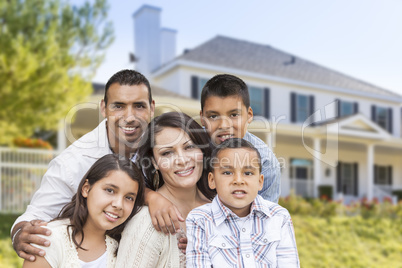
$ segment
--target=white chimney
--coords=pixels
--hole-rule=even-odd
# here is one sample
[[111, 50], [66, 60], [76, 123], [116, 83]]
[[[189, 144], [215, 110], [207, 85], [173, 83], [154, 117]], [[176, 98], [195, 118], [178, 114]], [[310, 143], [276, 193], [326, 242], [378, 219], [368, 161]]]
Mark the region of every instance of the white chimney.
[[173, 59], [176, 55], [176, 35], [177, 31], [172, 29], [165, 28], [161, 28], [161, 63], [162, 65], [168, 62]]
[[136, 11], [133, 15], [135, 27], [134, 32], [135, 40], [135, 55], [138, 60], [136, 64], [136, 70], [148, 77], [150, 73], [161, 65], [161, 35], [160, 18], [161, 8], [151, 6], [147, 5], [143, 5], [140, 9]]

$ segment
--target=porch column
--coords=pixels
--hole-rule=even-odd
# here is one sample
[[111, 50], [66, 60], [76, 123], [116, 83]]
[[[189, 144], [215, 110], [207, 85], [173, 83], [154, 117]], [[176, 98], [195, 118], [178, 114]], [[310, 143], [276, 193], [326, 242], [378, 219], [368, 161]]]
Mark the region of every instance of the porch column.
[[367, 147], [367, 191], [367, 198], [369, 201], [372, 200], [373, 196], [373, 175], [374, 155], [374, 145], [372, 144], [368, 144]]
[[[62, 118], [59, 122], [58, 132], [57, 137], [57, 149], [59, 152], [63, 151], [66, 147], [66, 139], [64, 122], [65, 122]], [[71, 124], [70, 127], [71, 129]]]
[[321, 172], [321, 166], [320, 153], [320, 149], [321, 139], [317, 138], [314, 138], [313, 142], [314, 148], [314, 155], [313, 164], [314, 172], [313, 181], [313, 185], [314, 189], [313, 190], [315, 199], [319, 197], [319, 192], [318, 187], [320, 184], [321, 175], [320, 177]]

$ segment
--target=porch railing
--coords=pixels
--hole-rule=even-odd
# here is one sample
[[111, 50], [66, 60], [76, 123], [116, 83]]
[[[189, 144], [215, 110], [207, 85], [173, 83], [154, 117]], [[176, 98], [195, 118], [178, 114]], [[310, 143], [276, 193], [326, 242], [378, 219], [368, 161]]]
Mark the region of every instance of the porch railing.
[[298, 195], [305, 197], [313, 197], [314, 195], [314, 185], [312, 180], [300, 179], [291, 178], [290, 181], [290, 188], [293, 189], [295, 194]]
[[51, 150], [31, 149], [0, 147], [0, 212], [13, 213], [19, 213], [24, 212], [34, 193], [38, 188], [41, 182], [41, 180], [48, 167], [48, 163], [58, 154], [58, 151]]

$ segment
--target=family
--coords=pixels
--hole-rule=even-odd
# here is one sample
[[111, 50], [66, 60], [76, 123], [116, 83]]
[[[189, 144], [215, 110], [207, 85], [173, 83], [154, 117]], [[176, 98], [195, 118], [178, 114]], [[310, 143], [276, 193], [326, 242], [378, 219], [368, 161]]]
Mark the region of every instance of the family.
[[75, 142], [51, 162], [39, 188], [33, 197], [25, 213], [18, 218], [11, 229], [11, 237], [14, 249], [21, 258], [25, 259], [23, 267], [244, 267], [300, 267], [292, 221], [288, 211], [277, 204], [280, 193], [280, 169], [278, 161], [273, 153], [262, 140], [246, 130], [253, 117], [247, 85], [238, 77], [227, 74], [216, 75], [205, 84], [201, 94], [201, 125], [188, 115], [178, 112], [168, 112], [154, 118], [155, 105], [148, 80], [141, 74], [133, 70], [122, 70], [111, 77], [105, 87], [105, 94], [101, 104], [101, 111], [105, 119], [93, 130]]

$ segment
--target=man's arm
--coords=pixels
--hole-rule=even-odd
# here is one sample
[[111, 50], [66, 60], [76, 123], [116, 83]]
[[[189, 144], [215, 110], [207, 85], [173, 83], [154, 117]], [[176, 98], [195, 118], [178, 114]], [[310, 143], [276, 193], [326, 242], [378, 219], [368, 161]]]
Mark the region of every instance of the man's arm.
[[208, 251], [208, 246], [206, 240], [206, 234], [204, 229], [200, 225], [198, 221], [192, 216], [191, 211], [186, 220], [187, 237], [188, 241], [186, 252], [186, 267], [197, 267], [201, 268], [208, 267], [212, 267], [210, 257]]
[[15, 225], [11, 233], [12, 241], [14, 249], [18, 255], [20, 257], [26, 260], [35, 261], [35, 255], [40, 256], [45, 256], [45, 251], [35, 247], [29, 243], [34, 243], [40, 245], [47, 246], [51, 245], [49, 241], [34, 234], [40, 234], [49, 236], [51, 233], [50, 229], [39, 227], [46, 225], [46, 222], [39, 221], [35, 221], [29, 222], [24, 221]]
[[148, 205], [150, 214], [154, 228], [158, 231], [162, 231], [166, 234], [174, 234], [177, 232], [174, 230], [179, 230], [180, 226], [179, 221], [184, 222], [185, 220], [174, 204], [160, 194], [147, 188], [146, 187], [145, 194], [145, 204]]

